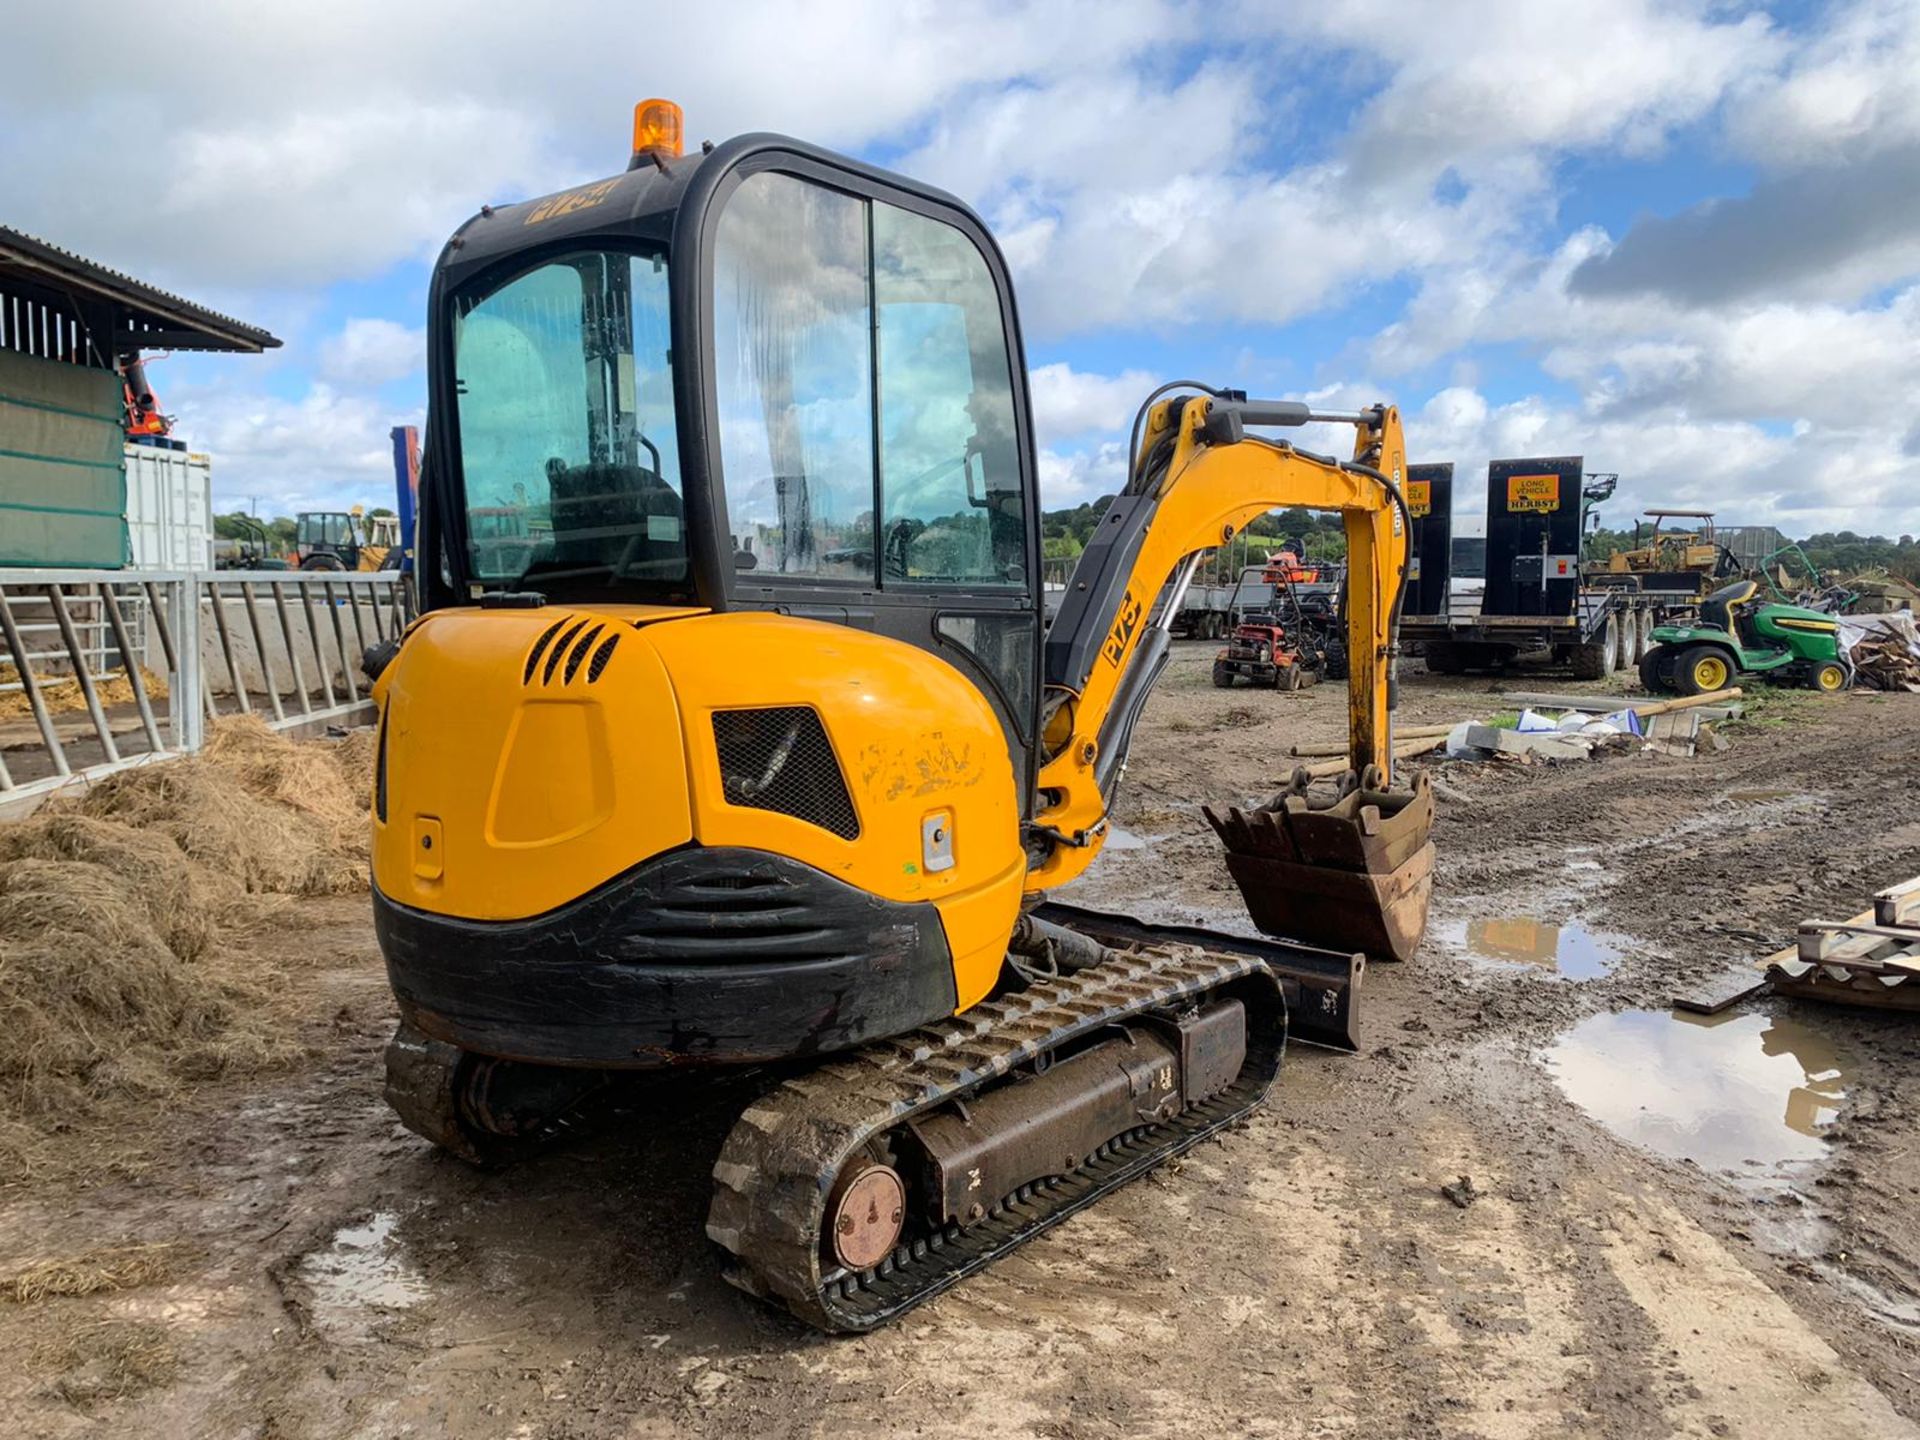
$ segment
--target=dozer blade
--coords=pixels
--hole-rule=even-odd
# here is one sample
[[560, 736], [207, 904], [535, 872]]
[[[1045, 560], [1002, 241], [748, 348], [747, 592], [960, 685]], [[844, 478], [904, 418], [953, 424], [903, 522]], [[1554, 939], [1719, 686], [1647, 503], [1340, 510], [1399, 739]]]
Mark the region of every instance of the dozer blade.
[[1046, 901], [1033, 910], [1034, 917], [1083, 933], [1112, 948], [1188, 945], [1218, 954], [1258, 959], [1278, 979], [1287, 1006], [1289, 1039], [1350, 1053], [1358, 1051], [1359, 995], [1366, 959], [1354, 946], [1337, 951], [1272, 940], [1254, 939], [1193, 926], [1149, 923], [1135, 918], [1057, 901]]
[[1303, 770], [1273, 801], [1250, 812], [1233, 806], [1222, 813], [1202, 807], [1227, 850], [1227, 863], [1256, 926], [1266, 933], [1324, 947], [1361, 950], [1376, 961], [1411, 958], [1425, 932], [1435, 851], [1430, 838], [1434, 811], [1430, 781], [1422, 774], [1405, 793], [1371, 788], [1372, 775], [1347, 777], [1330, 800], [1312, 796]]

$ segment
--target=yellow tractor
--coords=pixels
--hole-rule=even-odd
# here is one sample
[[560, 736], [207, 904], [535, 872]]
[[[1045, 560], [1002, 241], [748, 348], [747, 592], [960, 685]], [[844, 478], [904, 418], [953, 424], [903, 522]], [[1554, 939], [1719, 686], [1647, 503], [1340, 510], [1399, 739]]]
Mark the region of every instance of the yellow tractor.
[[[1389, 405], [1338, 413], [1187, 382], [1162, 387], [1140, 408], [1123, 483], [1046, 627], [1033, 420], [1016, 302], [1001, 252], [977, 215], [942, 191], [790, 139], [754, 134], [682, 155], [677, 108], [646, 102], [625, 174], [473, 216], [440, 255], [429, 298], [429, 434], [417, 550], [422, 616], [379, 670], [373, 836], [376, 924], [403, 1020], [388, 1053], [388, 1097], [408, 1126], [470, 1161], [508, 1160], [568, 1132], [617, 1073], [773, 1066], [716, 1160], [708, 1231], [738, 1284], [828, 1331], [866, 1330], [902, 1312], [1259, 1104], [1289, 1036], [1351, 1049], [1362, 958], [1404, 959], [1423, 932], [1433, 858], [1431, 789], [1396, 784], [1391, 762], [1394, 638], [1408, 555], [1402, 426]], [[1338, 512], [1348, 541], [1351, 775], [1319, 794], [1301, 777], [1269, 806], [1213, 815], [1264, 941], [1147, 925], [1053, 900], [1101, 854], [1138, 717], [1169, 656], [1168, 621], [1202, 557], [1269, 510], [1294, 505]], [[1313, 420], [1351, 432], [1349, 455], [1312, 454], [1279, 435]], [[503, 545], [497, 517], [511, 506], [526, 517]]]

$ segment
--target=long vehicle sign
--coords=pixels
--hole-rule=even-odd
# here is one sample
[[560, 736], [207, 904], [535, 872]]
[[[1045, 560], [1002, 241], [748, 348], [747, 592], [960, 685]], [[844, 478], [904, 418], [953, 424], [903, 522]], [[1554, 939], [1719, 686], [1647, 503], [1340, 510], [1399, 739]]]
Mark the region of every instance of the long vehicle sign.
[[1507, 510], [1511, 514], [1530, 513], [1545, 514], [1557, 511], [1560, 507], [1560, 476], [1553, 474], [1517, 475], [1508, 477]]

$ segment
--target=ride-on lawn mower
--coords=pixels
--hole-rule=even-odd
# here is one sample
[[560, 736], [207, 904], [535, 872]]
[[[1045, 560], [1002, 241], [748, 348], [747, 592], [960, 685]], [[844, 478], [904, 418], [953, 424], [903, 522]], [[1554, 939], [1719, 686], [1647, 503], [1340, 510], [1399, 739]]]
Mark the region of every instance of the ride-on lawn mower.
[[[1304, 565], [1293, 551], [1284, 550], [1263, 567], [1244, 570], [1229, 608], [1238, 619], [1226, 645], [1215, 657], [1210, 678], [1217, 688], [1231, 688], [1237, 676], [1253, 685], [1294, 691], [1315, 684], [1323, 675], [1345, 679], [1344, 665], [1334, 663], [1336, 649], [1344, 662], [1344, 650], [1336, 640], [1340, 627], [1334, 592], [1322, 583], [1321, 568]], [[1256, 597], [1270, 586], [1270, 598], [1261, 603]], [[1257, 603], [1243, 608], [1243, 596], [1254, 596]], [[1303, 584], [1315, 587], [1306, 596], [1296, 587]]]
[[1837, 693], [1852, 685], [1853, 671], [1839, 649], [1838, 625], [1833, 616], [1801, 606], [1772, 603], [1753, 606], [1758, 583], [1744, 579], [1718, 589], [1701, 602], [1698, 624], [1660, 626], [1651, 631], [1652, 646], [1638, 664], [1643, 684], [1650, 690], [1691, 696], [1721, 689], [1739, 675], [1752, 675], [1805, 685], [1827, 693]]
[[1285, 690], [1297, 690], [1316, 683], [1320, 676], [1317, 655], [1305, 653], [1288, 637], [1287, 629], [1271, 614], [1255, 613], [1244, 616], [1212, 663], [1212, 683], [1219, 688], [1230, 688], [1238, 676], [1252, 684]]

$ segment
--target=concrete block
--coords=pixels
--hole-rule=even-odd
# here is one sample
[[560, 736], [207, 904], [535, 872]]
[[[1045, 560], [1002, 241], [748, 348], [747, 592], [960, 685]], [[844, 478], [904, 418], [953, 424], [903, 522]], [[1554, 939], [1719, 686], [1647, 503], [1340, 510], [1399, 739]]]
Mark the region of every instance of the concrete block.
[[1588, 758], [1591, 746], [1583, 739], [1548, 732], [1526, 733], [1479, 724], [1468, 725], [1466, 744], [1502, 753], [1533, 756], [1537, 758], [1574, 760]]

